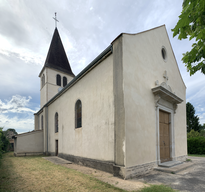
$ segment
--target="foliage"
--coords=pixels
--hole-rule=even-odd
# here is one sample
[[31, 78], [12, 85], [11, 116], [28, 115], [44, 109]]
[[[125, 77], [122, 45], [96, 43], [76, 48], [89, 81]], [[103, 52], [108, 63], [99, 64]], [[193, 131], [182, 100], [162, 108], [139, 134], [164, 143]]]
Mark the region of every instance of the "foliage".
[[187, 134], [187, 139], [195, 137], [199, 137], [200, 135], [201, 134], [197, 131], [194, 131], [193, 129], [188, 133]]
[[[202, 129], [200, 132], [200, 136], [205, 137], [205, 129]], [[204, 126], [204, 125], [203, 124], [203, 126]]]
[[3, 152], [2, 148], [3, 146], [3, 141], [1, 139], [3, 134], [2, 129], [1, 127], [0, 129], [0, 158], [2, 158], [2, 154]]
[[205, 157], [205, 155], [193, 154], [188, 154], [188, 156], [199, 157]]
[[15, 129], [10, 128], [8, 129], [5, 131], [4, 132], [6, 137], [9, 133], [9, 132], [13, 132], [15, 135], [18, 134]]
[[14, 135], [18, 134], [15, 129], [10, 128], [5, 131], [3, 131], [5, 136], [10, 139], [11, 139], [11, 136]]
[[192, 104], [188, 102], [187, 102], [186, 106], [187, 122], [187, 132], [190, 132], [192, 129], [196, 131], [200, 131], [202, 127], [199, 122], [199, 118], [196, 114], [195, 116], [195, 110]]
[[175, 190], [168, 186], [162, 185], [152, 185], [148, 187], [146, 187], [144, 188], [139, 191], [140, 192], [174, 192]]
[[190, 73], [190, 75], [192, 75], [198, 71], [201, 71], [204, 75], [205, 73], [205, 1], [203, 0], [184, 0], [182, 7], [182, 11], [178, 21], [177, 24], [174, 29], [172, 29], [173, 33], [173, 37], [174, 37], [179, 34], [178, 39], [187, 39], [189, 35], [189, 40], [194, 39], [195, 39], [195, 43], [193, 43], [192, 48], [192, 50], [183, 54], [183, 56], [182, 60]]
[[2, 132], [3, 128], [1, 126], [0, 128], [0, 158], [1, 158], [3, 153], [8, 150], [9, 142], [9, 141], [4, 134], [3, 130]]
[[205, 138], [203, 137], [193, 137], [188, 139], [187, 138], [188, 152], [190, 154], [205, 154]]

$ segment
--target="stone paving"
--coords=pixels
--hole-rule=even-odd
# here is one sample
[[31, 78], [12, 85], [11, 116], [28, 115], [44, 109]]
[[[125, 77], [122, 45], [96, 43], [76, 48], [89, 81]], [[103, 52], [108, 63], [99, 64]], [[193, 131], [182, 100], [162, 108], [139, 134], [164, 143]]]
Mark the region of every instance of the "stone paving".
[[182, 162], [179, 164], [175, 166], [165, 167], [167, 166], [162, 167], [164, 166], [160, 166], [153, 169], [157, 171], [161, 171], [163, 172], [175, 174], [182, 171], [187, 169], [195, 165], [193, 161], [191, 162], [183, 162], [182, 164]]
[[47, 157], [42, 157], [45, 159], [53, 163], [58, 164], [71, 164], [73, 163], [69, 161], [58, 157], [56, 156], [51, 156]]
[[156, 171], [155, 170], [146, 175], [141, 177], [135, 178], [136, 181], [140, 181], [153, 184], [163, 184], [168, 185], [174, 189], [184, 192], [205, 192], [205, 158], [195, 157], [190, 157], [190, 156], [187, 158], [191, 159], [194, 165], [186, 169], [175, 174]]

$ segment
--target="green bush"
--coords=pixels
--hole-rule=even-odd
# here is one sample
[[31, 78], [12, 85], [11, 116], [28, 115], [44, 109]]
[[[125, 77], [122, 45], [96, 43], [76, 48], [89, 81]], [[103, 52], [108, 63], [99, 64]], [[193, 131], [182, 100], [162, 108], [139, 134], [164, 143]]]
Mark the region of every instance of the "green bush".
[[205, 137], [205, 129], [202, 129], [200, 132], [200, 136]]
[[204, 137], [200, 137], [200, 136], [198, 137], [192, 137], [187, 139], [188, 151], [189, 154], [205, 154], [205, 139]]
[[4, 134], [3, 130], [2, 132], [3, 128], [1, 126], [0, 128], [0, 159], [2, 156], [2, 154], [8, 150], [9, 142], [9, 141]]
[[187, 139], [195, 137], [199, 137], [200, 135], [201, 134], [197, 131], [194, 131], [193, 129], [188, 133], [187, 134]]

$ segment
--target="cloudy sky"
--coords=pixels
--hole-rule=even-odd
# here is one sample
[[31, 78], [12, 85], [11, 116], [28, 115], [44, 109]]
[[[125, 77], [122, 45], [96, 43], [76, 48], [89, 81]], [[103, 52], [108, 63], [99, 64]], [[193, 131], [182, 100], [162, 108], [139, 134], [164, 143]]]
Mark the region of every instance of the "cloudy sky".
[[165, 24], [182, 76], [187, 87], [187, 100], [193, 104], [196, 110], [196, 114], [200, 117], [200, 123], [205, 123], [205, 89], [204, 84], [205, 80], [205, 76], [198, 72], [195, 76], [190, 76], [181, 60], [183, 53], [191, 49], [192, 42], [185, 40], [180, 41], [175, 37], [173, 39], [171, 30], [176, 24], [182, 8], [182, 0], [102, 0], [74, 0], [42, 0], [29, 1], [27, 0], [0, 0], [0, 75], [1, 79], [0, 88], [0, 127], [9, 128], [14, 128], [20, 133], [33, 130], [34, 126], [33, 113], [40, 109], [40, 80], [38, 76], [44, 64], [55, 26], [53, 18], [55, 12], [57, 12], [58, 24], [58, 29], [73, 71], [76, 75], [86, 66], [99, 54], [122, 32], [131, 33], [136, 33]]

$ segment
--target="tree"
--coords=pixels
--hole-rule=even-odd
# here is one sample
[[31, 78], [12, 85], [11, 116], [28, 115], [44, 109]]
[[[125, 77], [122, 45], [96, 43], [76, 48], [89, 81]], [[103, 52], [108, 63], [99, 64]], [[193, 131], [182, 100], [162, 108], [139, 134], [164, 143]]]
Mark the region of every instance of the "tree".
[[200, 136], [205, 137], [205, 129], [202, 129], [200, 132]]
[[183, 54], [183, 56], [182, 60], [190, 73], [190, 76], [197, 72], [197, 71], [201, 71], [204, 75], [205, 73], [205, 1], [203, 0], [184, 0], [182, 7], [182, 11], [178, 21], [177, 24], [174, 29], [172, 29], [173, 33], [173, 37], [174, 37], [179, 34], [178, 39], [187, 39], [189, 35], [189, 40], [194, 39], [195, 39], [196, 42], [192, 44], [192, 50]]
[[18, 134], [15, 129], [10, 128], [5, 131], [3, 131], [5, 136], [8, 138], [9, 138], [14, 135]]
[[9, 142], [9, 141], [4, 134], [3, 130], [2, 132], [3, 128], [1, 126], [0, 128], [0, 158], [1, 158], [3, 153], [8, 150]]
[[1, 138], [3, 134], [1, 127], [0, 129], [0, 159], [2, 157], [3, 149], [2, 151], [3, 143], [3, 142]]
[[199, 137], [200, 135], [201, 134], [197, 131], [195, 131], [192, 129], [191, 131], [187, 133], [187, 139], [195, 137]]
[[193, 129], [194, 131], [198, 131], [198, 132], [200, 131], [202, 127], [199, 122], [199, 118], [196, 114], [195, 116], [195, 111], [194, 107], [191, 103], [187, 102], [186, 106], [187, 122], [187, 132], [189, 132]]

